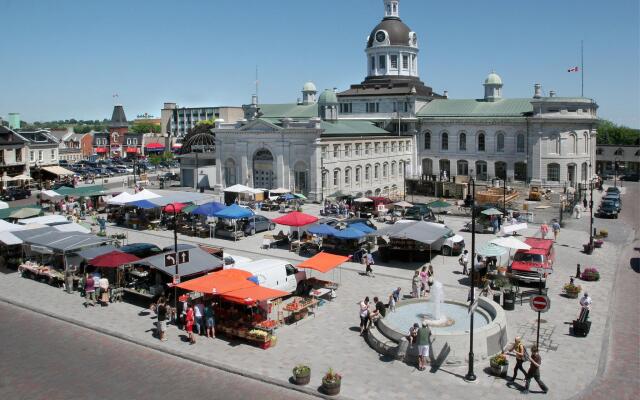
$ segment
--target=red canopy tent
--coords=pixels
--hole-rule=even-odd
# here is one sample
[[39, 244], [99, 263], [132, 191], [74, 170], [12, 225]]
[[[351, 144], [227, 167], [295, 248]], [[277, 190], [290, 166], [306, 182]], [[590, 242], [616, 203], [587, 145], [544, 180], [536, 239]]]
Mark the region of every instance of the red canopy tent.
[[94, 258], [89, 261], [89, 264], [96, 267], [112, 268], [116, 268], [123, 265], [135, 262], [141, 260], [134, 255], [126, 253], [116, 250], [107, 253], [103, 254]]
[[272, 220], [274, 222], [281, 225], [289, 226], [298, 227], [314, 223], [318, 221], [317, 217], [311, 215], [296, 211], [294, 211], [283, 216]]
[[258, 286], [256, 283], [248, 280], [253, 274], [243, 270], [233, 269], [229, 269], [216, 272], [194, 279], [175, 285], [178, 287], [189, 291], [210, 294], [221, 294], [231, 292], [236, 290], [249, 288]]
[[163, 208], [163, 211], [169, 213], [173, 213], [173, 212], [177, 213], [181, 212], [182, 209], [186, 207], [186, 204], [177, 202], [176, 202], [165, 205]]
[[224, 299], [238, 304], [249, 305], [259, 301], [269, 300], [289, 295], [290, 293], [283, 291], [268, 288], [260, 286], [254, 286], [247, 288], [231, 291], [220, 296]]

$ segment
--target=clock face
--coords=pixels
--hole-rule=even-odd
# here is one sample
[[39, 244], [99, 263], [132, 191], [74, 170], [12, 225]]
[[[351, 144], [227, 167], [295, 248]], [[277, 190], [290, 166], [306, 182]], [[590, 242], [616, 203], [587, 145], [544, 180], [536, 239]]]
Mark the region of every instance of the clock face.
[[378, 42], [382, 42], [386, 39], [386, 35], [385, 32], [381, 31], [378, 31], [376, 34], [376, 39]]

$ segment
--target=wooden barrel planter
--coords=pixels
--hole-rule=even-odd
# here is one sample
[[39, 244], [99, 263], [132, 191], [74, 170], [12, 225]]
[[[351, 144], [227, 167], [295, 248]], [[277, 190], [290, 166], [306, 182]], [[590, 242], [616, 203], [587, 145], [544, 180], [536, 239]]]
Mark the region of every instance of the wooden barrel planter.
[[293, 383], [297, 385], [307, 385], [310, 381], [310, 375], [311, 371], [309, 366], [304, 365], [299, 365], [294, 367], [292, 371], [292, 375]]
[[329, 395], [336, 395], [340, 393], [341, 381], [331, 382], [327, 382], [323, 380], [322, 385], [321, 387], [324, 394]]

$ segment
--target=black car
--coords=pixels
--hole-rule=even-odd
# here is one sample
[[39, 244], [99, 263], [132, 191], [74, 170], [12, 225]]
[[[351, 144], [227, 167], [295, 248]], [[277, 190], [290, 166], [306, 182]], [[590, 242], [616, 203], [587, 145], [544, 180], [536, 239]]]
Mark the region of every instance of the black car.
[[29, 189], [17, 187], [10, 187], [5, 189], [0, 196], [0, 199], [7, 201], [12, 201], [20, 199], [25, 199], [31, 197], [31, 192]]
[[180, 179], [179, 174], [169, 172], [162, 175], [161, 179], [165, 180], [166, 181], [179, 181]]
[[126, 245], [119, 248], [118, 250], [125, 253], [134, 255], [140, 258], [145, 258], [159, 254], [163, 252], [159, 247], [153, 244], [147, 243], [134, 243], [132, 244]]
[[618, 218], [619, 210], [619, 204], [612, 200], [606, 200], [602, 202], [597, 213], [599, 217], [607, 217]]
[[414, 203], [414, 205], [406, 210], [403, 218], [409, 220], [422, 220], [434, 222], [437, 220], [433, 212], [426, 204], [420, 203]]
[[636, 182], [640, 181], [640, 175], [638, 174], [626, 174], [620, 178], [620, 180], [625, 181], [629, 181]]

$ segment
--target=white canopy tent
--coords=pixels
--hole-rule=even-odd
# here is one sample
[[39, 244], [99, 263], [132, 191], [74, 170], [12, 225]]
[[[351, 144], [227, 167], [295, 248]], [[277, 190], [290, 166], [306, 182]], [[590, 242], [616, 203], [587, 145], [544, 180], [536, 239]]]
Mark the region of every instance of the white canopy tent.
[[65, 216], [59, 215], [47, 215], [45, 216], [21, 219], [18, 220], [18, 224], [22, 225], [35, 224], [49, 225], [62, 224], [68, 224], [69, 220]]

